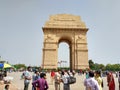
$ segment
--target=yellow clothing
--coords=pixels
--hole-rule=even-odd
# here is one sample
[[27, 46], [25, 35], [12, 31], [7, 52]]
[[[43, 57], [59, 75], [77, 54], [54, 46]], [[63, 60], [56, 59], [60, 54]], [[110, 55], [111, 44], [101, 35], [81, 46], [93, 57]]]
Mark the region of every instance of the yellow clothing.
[[102, 82], [103, 82], [101, 77], [95, 77], [95, 79], [98, 83], [99, 87], [100, 90], [102, 90]]

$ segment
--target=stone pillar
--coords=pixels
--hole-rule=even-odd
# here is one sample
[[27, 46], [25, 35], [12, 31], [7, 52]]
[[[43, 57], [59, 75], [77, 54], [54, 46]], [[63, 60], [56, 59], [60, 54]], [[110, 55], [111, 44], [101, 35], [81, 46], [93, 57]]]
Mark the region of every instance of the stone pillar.
[[88, 53], [87, 44], [87, 40], [86, 35], [87, 29], [81, 32], [80, 30], [79, 34], [76, 35], [76, 46], [75, 50], [76, 54], [76, 61], [75, 65], [76, 69], [82, 69], [89, 68], [88, 59]]
[[57, 67], [57, 63], [58, 59], [57, 61], [58, 54], [57, 56], [58, 52], [58, 51], [56, 47], [57, 47], [56, 43], [54, 42], [46, 42], [44, 43], [43, 54], [43, 68], [46, 69], [54, 69], [52, 68], [56, 69]]

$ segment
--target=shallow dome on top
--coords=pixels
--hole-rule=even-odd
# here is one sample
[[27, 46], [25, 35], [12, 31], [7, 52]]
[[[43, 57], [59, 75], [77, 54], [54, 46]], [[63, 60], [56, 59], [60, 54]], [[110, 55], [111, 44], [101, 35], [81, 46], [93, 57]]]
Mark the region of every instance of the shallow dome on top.
[[49, 19], [45, 24], [44, 27], [51, 28], [86, 28], [86, 27], [85, 23], [81, 20], [80, 16], [77, 16], [69, 14], [58, 14], [56, 15], [51, 15]]

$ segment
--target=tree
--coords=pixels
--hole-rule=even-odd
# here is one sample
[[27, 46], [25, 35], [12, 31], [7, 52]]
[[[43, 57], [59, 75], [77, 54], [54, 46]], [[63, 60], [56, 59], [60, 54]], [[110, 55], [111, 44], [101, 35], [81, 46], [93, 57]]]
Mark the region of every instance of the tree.
[[102, 69], [100, 70], [105, 70], [105, 66], [103, 64], [99, 64], [98, 68], [99, 66], [99, 70]]
[[111, 64], [107, 64], [106, 66], [106, 70], [112, 71], [112, 65]]
[[95, 70], [102, 70], [115, 71], [120, 71], [120, 64], [107, 64], [106, 66], [102, 64], [95, 63], [91, 60], [89, 60], [89, 65], [90, 69]]
[[24, 69], [26, 68], [25, 64], [16, 64], [13, 66], [17, 69], [25, 68]]
[[89, 60], [89, 65], [90, 69], [94, 70], [95, 68], [94, 62], [91, 60]]

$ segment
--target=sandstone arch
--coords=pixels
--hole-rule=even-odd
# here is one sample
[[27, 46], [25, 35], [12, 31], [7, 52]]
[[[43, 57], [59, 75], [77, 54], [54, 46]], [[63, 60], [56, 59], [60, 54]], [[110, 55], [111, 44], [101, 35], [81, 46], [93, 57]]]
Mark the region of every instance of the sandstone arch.
[[44, 27], [42, 28], [44, 33], [43, 54], [42, 67], [46, 69], [50, 69], [55, 68], [55, 69], [57, 68], [58, 56], [58, 44], [63, 41], [67, 42], [69, 44], [70, 48], [70, 68], [73, 69], [82, 69], [89, 68], [88, 61], [88, 54], [87, 43], [87, 39], [86, 35], [88, 30], [88, 28], [86, 28], [85, 23], [80, 20], [82, 19], [78, 16], [76, 16], [68, 14], [56, 14], [58, 15], [54, 15], [50, 16], [49, 20], [45, 23]]

